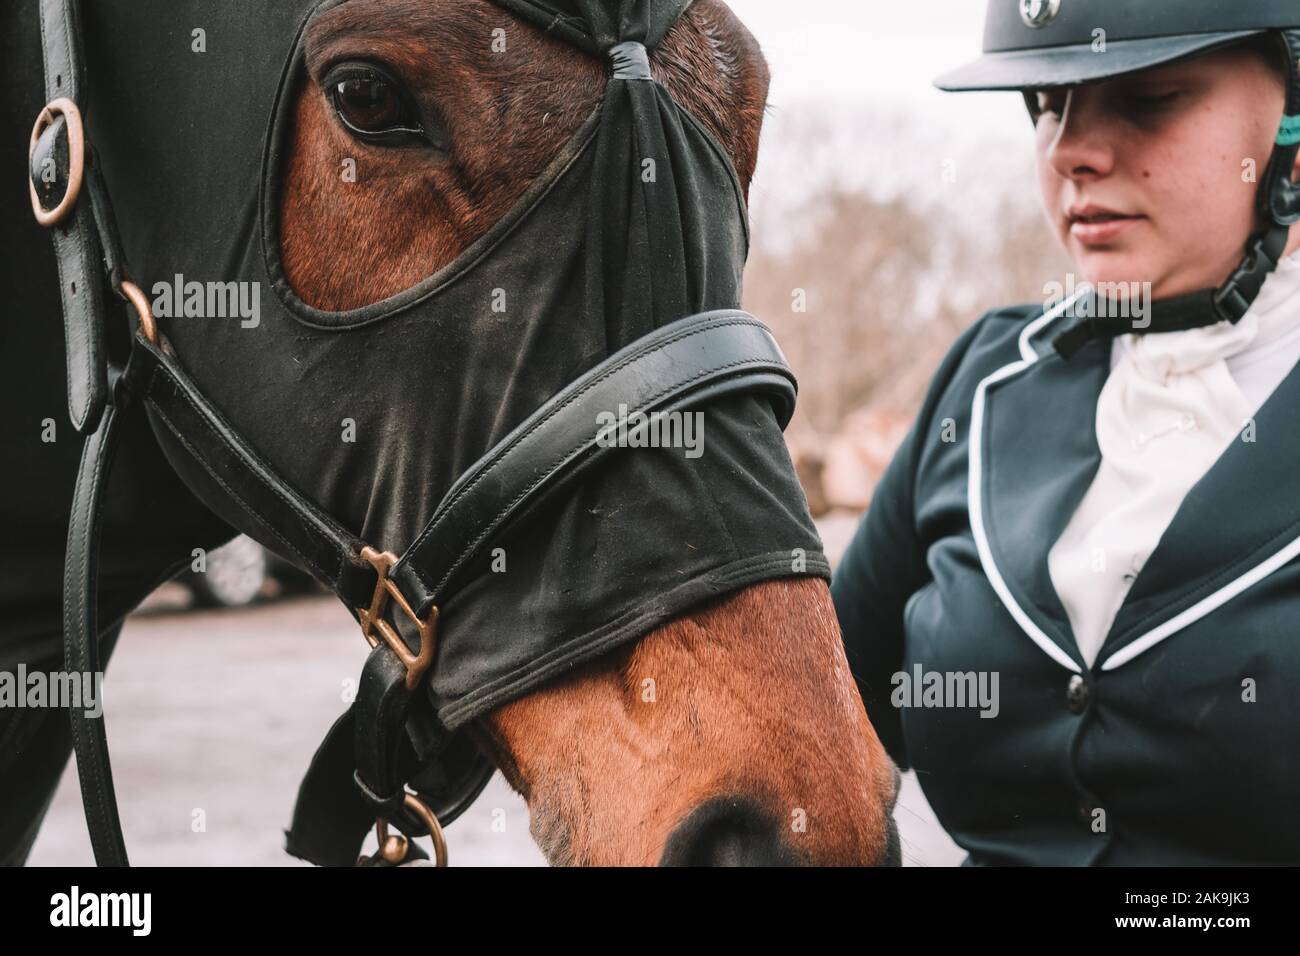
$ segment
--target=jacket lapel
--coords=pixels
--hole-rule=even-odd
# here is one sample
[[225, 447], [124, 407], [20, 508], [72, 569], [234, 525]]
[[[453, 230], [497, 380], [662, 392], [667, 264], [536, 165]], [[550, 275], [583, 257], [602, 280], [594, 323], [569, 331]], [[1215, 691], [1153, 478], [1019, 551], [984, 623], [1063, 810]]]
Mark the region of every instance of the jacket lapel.
[[[971, 477], [972, 505], [977, 497], [981, 521], [972, 521], [978, 544], [982, 532], [981, 559], [998, 595], [1032, 640], [1061, 664], [1077, 671], [1085, 669], [1064, 609], [1050, 579], [1047, 556], [1088, 489], [1101, 461], [1095, 433], [1095, 413], [1098, 396], [1109, 372], [1110, 343], [1091, 342], [1066, 362], [1049, 348], [1035, 361], [998, 370], [980, 385], [983, 410], [972, 418], [978, 430], [972, 437], [980, 446], [973, 458]], [[1012, 604], [1017, 604], [1030, 623], [1023, 621]], [[1044, 636], [1056, 647], [1044, 646]]]
[[[1090, 342], [1067, 362], [1047, 348], [1036, 361], [1011, 363], [989, 376], [977, 390], [972, 439], [970, 489], [972, 526], [985, 570], [1000, 599], [1030, 638], [1066, 667], [1086, 671], [1062, 604], [1050, 579], [1047, 556], [1089, 488], [1101, 461], [1094, 428], [1097, 400], [1110, 370], [1110, 341]], [[1300, 365], [1295, 367], [1260, 408], [1253, 421], [1253, 430], [1234, 440], [1206, 474], [1189, 491], [1126, 596], [1095, 661], [1101, 669], [1112, 670], [1209, 613], [1300, 554], [1300, 431], [1294, 423], [1300, 404]]]
[[1220, 606], [1300, 553], [1300, 431], [1295, 423], [1300, 403], [1300, 368], [1296, 366], [1255, 413], [1253, 436], [1248, 428], [1232, 442], [1207, 473], [1189, 491], [1127, 595], [1097, 658], [1104, 670], [1116, 667]]

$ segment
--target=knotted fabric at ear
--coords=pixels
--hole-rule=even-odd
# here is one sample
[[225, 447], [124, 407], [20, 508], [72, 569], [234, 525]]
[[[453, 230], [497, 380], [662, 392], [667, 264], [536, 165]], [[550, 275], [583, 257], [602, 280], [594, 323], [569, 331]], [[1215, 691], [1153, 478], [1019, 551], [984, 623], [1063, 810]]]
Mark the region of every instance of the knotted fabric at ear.
[[650, 50], [654, 50], [672, 25], [694, 0], [492, 0], [497, 4], [552, 35], [597, 56], [603, 56], [616, 44], [627, 41], [639, 42]]
[[687, 7], [690, 0], [495, 0], [498, 4], [562, 40], [607, 61], [609, 78], [601, 108], [588, 201], [585, 282], [592, 314], [605, 316], [607, 350], [612, 352], [664, 324], [701, 310], [720, 291], [738, 288], [748, 245], [743, 198], [728, 157], [696, 119], [678, 106], [664, 88], [651, 80], [649, 54]]

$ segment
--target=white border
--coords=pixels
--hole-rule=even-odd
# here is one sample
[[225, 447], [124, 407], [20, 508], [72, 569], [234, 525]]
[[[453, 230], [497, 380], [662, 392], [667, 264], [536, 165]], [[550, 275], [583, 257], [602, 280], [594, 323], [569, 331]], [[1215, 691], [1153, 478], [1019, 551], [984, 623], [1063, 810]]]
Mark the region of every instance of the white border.
[[1110, 655], [1099, 668], [1104, 671], [1112, 670], [1123, 665], [1161, 641], [1205, 616], [1287, 564], [1300, 554], [1300, 538], [1297, 538], [1272, 556], [1223, 587]]
[[1081, 673], [1079, 665], [1038, 627], [1015, 600], [994, 562], [983, 521], [981, 480], [983, 423], [986, 391], [989, 386], [1018, 373], [1039, 361], [1040, 356], [1028, 342], [1041, 328], [1058, 318], [1091, 288], [1085, 287], [1072, 296], [1027, 325], [1020, 334], [1019, 347], [1022, 358], [1000, 368], [982, 380], [976, 388], [971, 413], [971, 436], [968, 448], [968, 516], [973, 536], [985, 575], [1002, 604], [1034, 643], [1060, 665], [1075, 673]]

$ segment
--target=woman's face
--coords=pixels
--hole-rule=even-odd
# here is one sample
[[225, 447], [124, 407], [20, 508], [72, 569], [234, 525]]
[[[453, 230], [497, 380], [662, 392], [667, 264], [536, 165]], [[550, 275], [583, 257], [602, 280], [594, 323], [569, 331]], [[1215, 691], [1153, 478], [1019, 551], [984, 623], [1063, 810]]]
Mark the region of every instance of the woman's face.
[[1085, 280], [1093, 282], [1149, 282], [1151, 298], [1162, 298], [1222, 284], [1241, 261], [1248, 236], [1258, 228], [1254, 204], [1259, 179], [1264, 176], [1285, 105], [1282, 77], [1257, 51], [1231, 49], [1180, 63], [1082, 87], [1044, 91], [1037, 96], [1042, 113], [1037, 125], [1038, 174], [1045, 212]]

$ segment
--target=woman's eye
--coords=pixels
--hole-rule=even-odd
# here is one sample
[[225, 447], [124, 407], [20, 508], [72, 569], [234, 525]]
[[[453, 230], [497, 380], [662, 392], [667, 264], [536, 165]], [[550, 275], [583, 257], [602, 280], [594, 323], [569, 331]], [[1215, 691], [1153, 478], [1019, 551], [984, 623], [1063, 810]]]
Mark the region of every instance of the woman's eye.
[[338, 72], [327, 79], [325, 85], [337, 114], [345, 127], [353, 134], [363, 140], [384, 145], [397, 145], [425, 138], [420, 123], [397, 84], [386, 76], [374, 70], [353, 70], [348, 72]]
[[1066, 101], [1066, 93], [1053, 91], [1045, 91], [1037, 93], [1037, 115], [1052, 114], [1059, 118], [1064, 110]]
[[1157, 112], [1170, 106], [1180, 95], [1178, 91], [1159, 94], [1135, 94], [1129, 98], [1129, 104], [1136, 112]]

